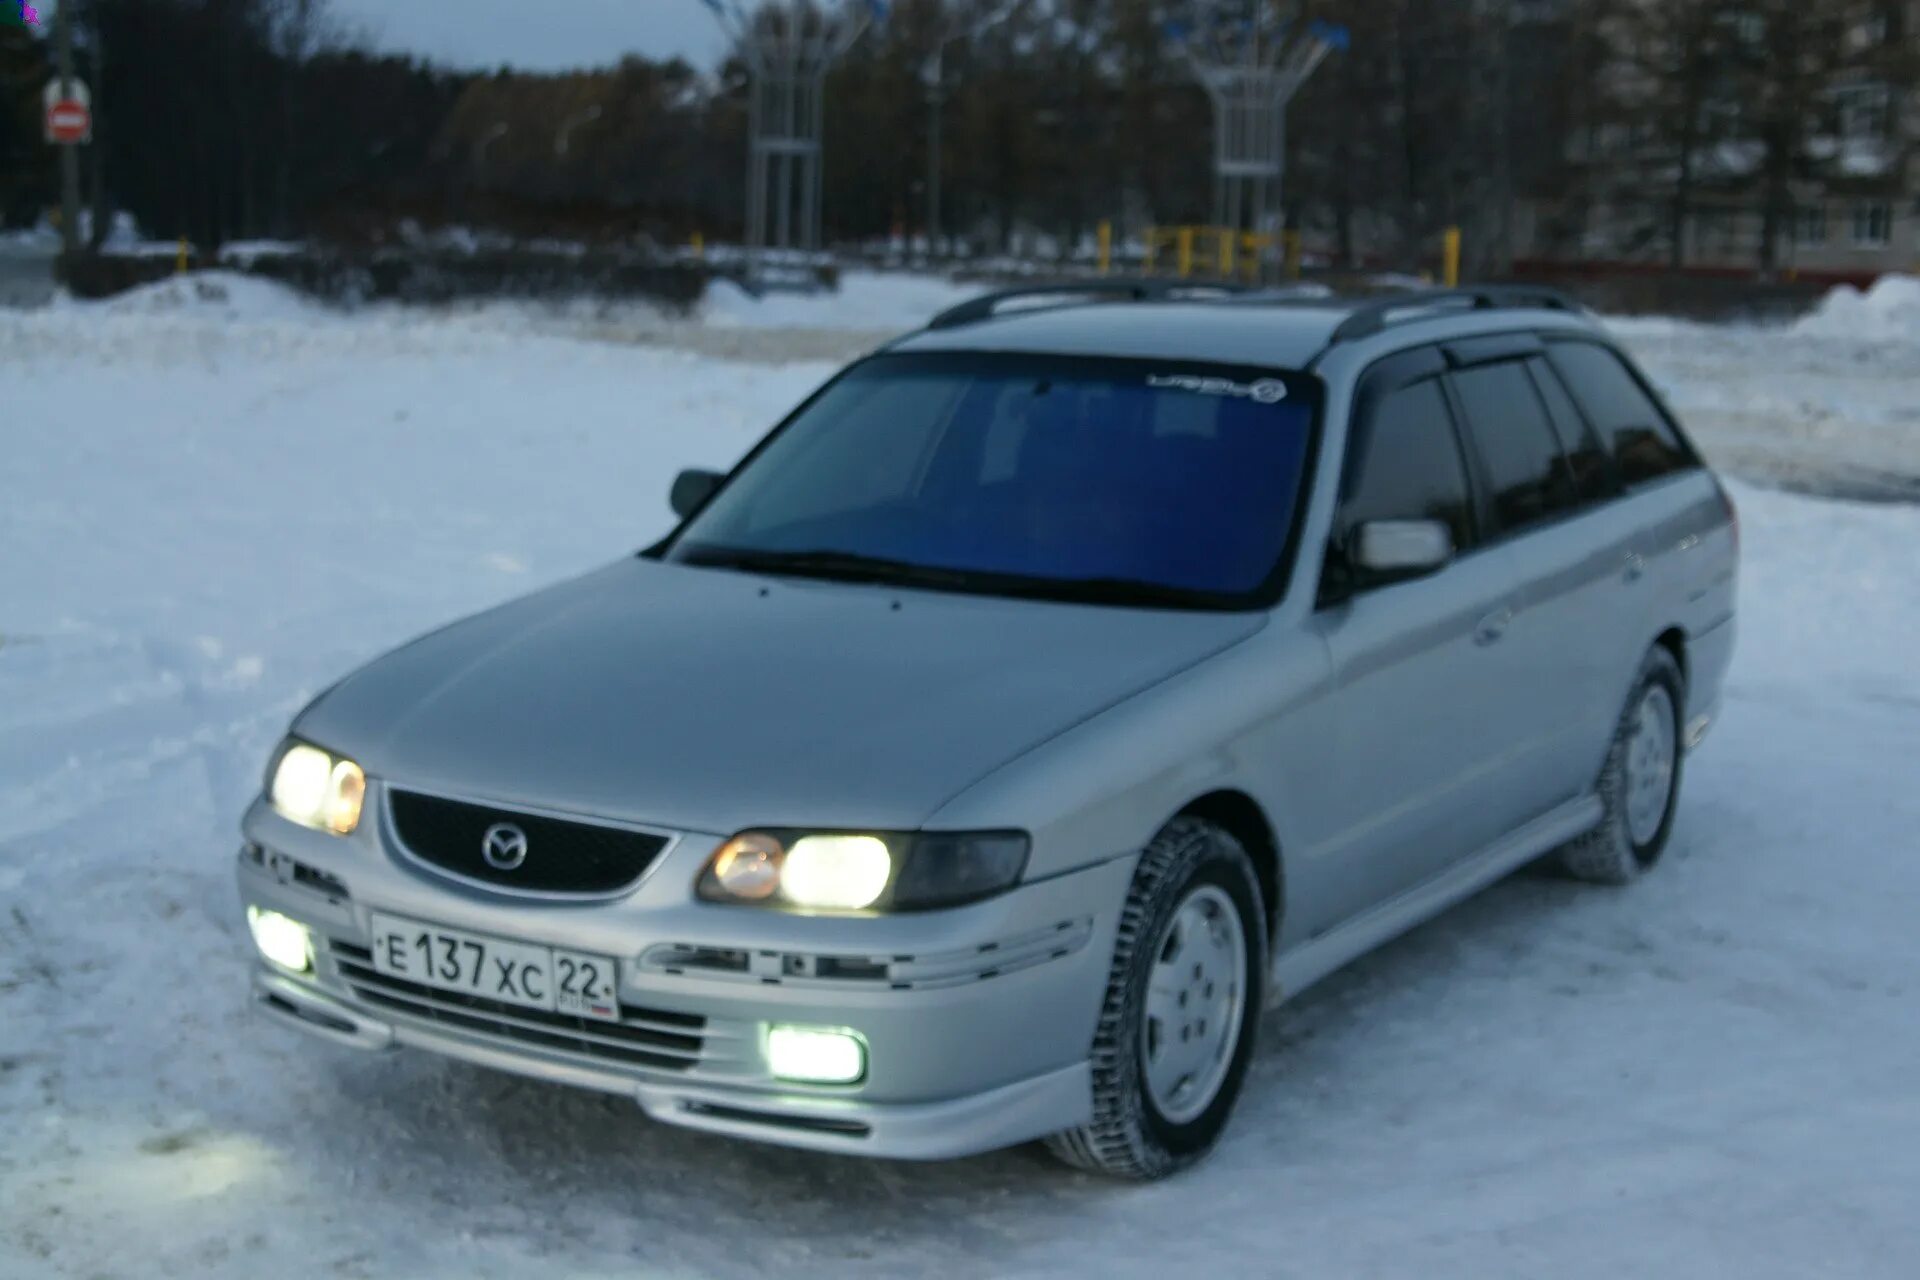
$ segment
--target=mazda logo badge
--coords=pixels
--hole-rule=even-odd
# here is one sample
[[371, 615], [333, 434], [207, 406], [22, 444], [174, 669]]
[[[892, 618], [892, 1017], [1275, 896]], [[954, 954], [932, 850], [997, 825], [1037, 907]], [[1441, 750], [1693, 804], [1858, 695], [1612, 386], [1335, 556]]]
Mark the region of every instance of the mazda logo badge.
[[513, 824], [501, 823], [489, 827], [483, 835], [482, 850], [484, 859], [488, 865], [498, 870], [507, 871], [515, 870], [524, 863], [528, 852], [528, 839], [524, 831]]

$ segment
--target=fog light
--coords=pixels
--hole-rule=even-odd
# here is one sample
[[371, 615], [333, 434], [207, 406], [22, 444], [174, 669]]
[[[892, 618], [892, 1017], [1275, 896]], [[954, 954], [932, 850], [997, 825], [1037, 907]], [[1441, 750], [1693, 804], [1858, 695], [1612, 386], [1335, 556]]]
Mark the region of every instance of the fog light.
[[275, 964], [295, 972], [307, 972], [312, 966], [311, 934], [306, 926], [280, 913], [249, 906], [247, 910], [248, 923], [255, 943], [262, 955]]
[[866, 1049], [860, 1038], [850, 1031], [783, 1025], [769, 1027], [766, 1039], [766, 1053], [771, 1073], [779, 1079], [816, 1083], [852, 1083], [862, 1078], [866, 1070]]

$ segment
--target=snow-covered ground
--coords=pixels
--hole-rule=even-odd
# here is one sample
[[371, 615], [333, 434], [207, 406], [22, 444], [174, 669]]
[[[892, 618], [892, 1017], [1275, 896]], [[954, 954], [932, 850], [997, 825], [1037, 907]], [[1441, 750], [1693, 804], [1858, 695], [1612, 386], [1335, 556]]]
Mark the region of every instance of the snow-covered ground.
[[1920, 277], [1889, 277], [1868, 294], [1837, 289], [1816, 312], [1790, 326], [1701, 325], [1661, 320], [1614, 320], [1611, 326], [1634, 348], [1718, 466], [1742, 476], [1803, 491], [1920, 502]]
[[[1270, 1016], [1238, 1119], [1216, 1159], [1174, 1182], [1136, 1189], [1069, 1174], [1025, 1150], [929, 1167], [836, 1159], [726, 1141], [652, 1125], [631, 1105], [412, 1054], [365, 1057], [259, 1023], [244, 1010], [247, 944], [230, 883], [237, 818], [292, 711], [346, 668], [426, 627], [642, 546], [667, 526], [666, 485], [679, 466], [724, 463], [875, 331], [915, 317], [856, 282], [841, 304], [788, 300], [805, 332], [735, 324], [720, 360], [710, 324], [644, 328], [629, 318], [561, 313], [333, 314], [269, 293], [0, 314], [0, 1277], [1011, 1275], [1381, 1277], [1909, 1277], [1920, 1257], [1920, 789], [1912, 784], [1920, 746], [1920, 508], [1822, 500], [1738, 484], [1745, 550], [1741, 644], [1723, 722], [1689, 767], [1671, 861], [1633, 890], [1608, 893], [1525, 876], [1500, 885]], [[1816, 473], [1828, 453], [1915, 476], [1920, 338], [1641, 324], [1625, 330], [1716, 456], [1758, 481]]]

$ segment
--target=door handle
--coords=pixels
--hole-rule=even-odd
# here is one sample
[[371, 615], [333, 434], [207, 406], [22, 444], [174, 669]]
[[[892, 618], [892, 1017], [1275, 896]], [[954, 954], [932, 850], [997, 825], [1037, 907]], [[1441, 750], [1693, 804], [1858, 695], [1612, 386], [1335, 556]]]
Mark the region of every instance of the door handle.
[[1473, 635], [1475, 644], [1484, 647], [1496, 643], [1502, 639], [1514, 616], [1512, 608], [1503, 607], [1483, 617], [1476, 625]]
[[1646, 562], [1643, 556], [1637, 552], [1628, 552], [1624, 562], [1624, 579], [1630, 583], [1638, 580], [1645, 574]]

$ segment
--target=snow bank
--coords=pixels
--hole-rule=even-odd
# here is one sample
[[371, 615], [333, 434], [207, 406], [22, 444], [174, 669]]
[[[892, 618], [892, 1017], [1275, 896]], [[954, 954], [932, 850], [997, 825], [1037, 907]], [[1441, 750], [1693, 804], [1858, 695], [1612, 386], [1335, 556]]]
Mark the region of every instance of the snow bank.
[[[805, 293], [772, 292], [757, 298], [730, 281], [718, 280], [710, 285], [699, 314], [704, 323], [717, 328], [834, 330], [867, 333], [894, 333], [919, 328], [943, 310], [995, 289], [995, 284], [977, 282], [957, 283], [937, 274], [848, 272], [837, 292]], [[1332, 291], [1319, 283], [1308, 282], [1283, 286], [1285, 292], [1304, 298], [1330, 297]], [[1045, 306], [1053, 299], [1043, 295], [1030, 301], [1033, 306]]]
[[227, 271], [206, 271], [171, 277], [97, 302], [74, 304], [83, 308], [124, 316], [184, 315], [242, 323], [307, 319], [322, 313], [320, 306], [295, 290], [282, 284]]
[[729, 281], [714, 281], [701, 305], [701, 317], [711, 326], [739, 328], [800, 328], [898, 332], [920, 327], [940, 311], [987, 290], [980, 284], [959, 285], [937, 276], [851, 272], [844, 275], [838, 292], [811, 294], [770, 293], [757, 299]]
[[44, 227], [0, 231], [0, 253], [37, 254], [48, 254], [57, 252], [60, 247], [60, 238], [57, 232]]
[[302, 242], [264, 239], [260, 240], [229, 242], [221, 247], [217, 258], [221, 263], [245, 269], [262, 260], [295, 256], [305, 252], [309, 247]]
[[1832, 290], [1814, 311], [1793, 327], [1800, 336], [1874, 342], [1920, 344], [1920, 276], [1886, 276], [1864, 293], [1848, 285]]

